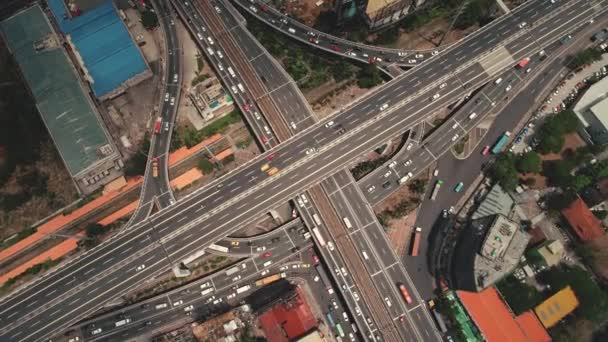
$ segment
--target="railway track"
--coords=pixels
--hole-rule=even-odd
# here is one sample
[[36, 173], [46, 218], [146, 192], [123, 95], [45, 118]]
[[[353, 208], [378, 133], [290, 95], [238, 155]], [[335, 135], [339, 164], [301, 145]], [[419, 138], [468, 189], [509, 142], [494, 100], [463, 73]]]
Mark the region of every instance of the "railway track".
[[235, 70], [237, 74], [243, 78], [246, 86], [246, 92], [250, 93], [252, 98], [266, 117], [269, 125], [279, 142], [287, 140], [292, 134], [283, 117], [270, 97], [266, 88], [242, 51], [238, 46], [230, 33], [224, 25], [215, 9], [211, 5], [208, 1], [201, 0], [196, 3], [217, 40], [226, 53], [226, 58], [229, 58], [237, 70]]

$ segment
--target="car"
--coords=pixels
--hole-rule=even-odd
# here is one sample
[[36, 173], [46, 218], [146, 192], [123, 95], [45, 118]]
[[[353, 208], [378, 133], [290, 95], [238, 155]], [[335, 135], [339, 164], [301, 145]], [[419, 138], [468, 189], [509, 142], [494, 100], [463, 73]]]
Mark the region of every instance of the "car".
[[316, 44], [319, 44], [319, 39], [315, 37], [310, 37], [309, 40], [309, 42]]
[[194, 308], [194, 306], [193, 305], [189, 305], [190, 306], [186, 306], [184, 309], [185, 312], [188, 312], [193, 310]]
[[392, 173], [389, 169], [384, 175], [384, 178], [388, 178]]
[[526, 73], [530, 73], [531, 72], [531, 68], [530, 67], [526, 69], [525, 72]]
[[431, 101], [437, 100], [440, 96], [440, 95], [441, 94], [437, 93], [433, 95], [431, 99]]
[[256, 253], [257, 252], [265, 251], [266, 250], [266, 246], [260, 246], [262, 247], [257, 247], [256, 249]]
[[501, 83], [502, 82], [502, 78], [499, 78], [497, 79], [493, 82], [497, 85]]
[[312, 147], [308, 149], [307, 148], [306, 153], [307, 155], [311, 154], [315, 152], [316, 152], [317, 149], [314, 147]]
[[389, 107], [388, 103], [386, 103], [381, 106], [380, 107], [380, 111], [384, 110]]
[[330, 44], [330, 49], [336, 52], [340, 52], [341, 50], [342, 49], [338, 46], [334, 44], [332, 44], [331, 46]]
[[170, 104], [172, 106], [176, 105], [175, 104], [175, 97], [171, 97]]
[[325, 127], [329, 128], [330, 127], [334, 125], [334, 121], [332, 120], [328, 122], [325, 124]]
[[348, 52], [347, 54], [354, 57], [357, 57], [357, 54], [356, 53], [351, 51], [352, 52]]
[[335, 267], [334, 272], [336, 275], [336, 276], [340, 276], [341, 274], [341, 273], [339, 269], [340, 268], [336, 268]]
[[214, 304], [216, 305], [222, 302], [223, 302], [223, 298], [221, 298], [214, 300], [213, 303]]
[[439, 87], [439, 89], [442, 89], [446, 87], [447, 85], [447, 83], [442, 83]]
[[343, 291], [347, 291], [348, 288], [347, 288], [346, 284], [342, 284], [341, 287]]
[[490, 146], [488, 145], [486, 145], [482, 151], [482, 155], [486, 155], [488, 154], [490, 150]]
[[477, 117], [477, 114], [476, 113], [472, 113], [467, 117], [471, 120]]
[[416, 60], [417, 59], [421, 59], [424, 58], [424, 55], [419, 53], [415, 55]]
[[390, 186], [390, 181], [387, 181], [383, 183], [382, 186], [384, 189], [389, 188]]
[[343, 275], [345, 276], [349, 275], [348, 274], [345, 268], [343, 267], [340, 268]]
[[240, 275], [235, 276], [232, 280], [234, 282], [235, 282], [241, 279], [243, 277]]
[[404, 164], [404, 166], [408, 166], [412, 164], [414, 162], [410, 159], [408, 159]]
[[407, 151], [411, 150], [412, 146], [413, 148], [413, 143], [408, 143], [407, 147], [406, 145], [406, 149]]
[[219, 70], [222, 71], [224, 71], [224, 68], [222, 64], [220, 63], [217, 64]]
[[505, 89], [506, 92], [510, 91], [512, 89], [512, 85], [510, 83]]
[[273, 153], [269, 154], [266, 158], [268, 161], [272, 161], [274, 158], [276, 154], [277, 153]]
[[418, 61], [415, 59], [409, 59], [408, 62], [410, 64], [416, 64]]
[[216, 53], [219, 58], [223, 58], [223, 54], [220, 50], [216, 50]]
[[214, 6], [215, 9], [217, 13], [221, 13], [221, 11], [219, 7], [218, 6]]
[[180, 305], [183, 304], [183, 300], [180, 299], [180, 300], [173, 302], [173, 306], [175, 307]]
[[451, 138], [452, 142], [456, 141], [459, 137], [459, 134], [455, 134], [452, 138], [452, 140]]
[[268, 138], [266, 136], [262, 135], [261, 139], [262, 143], [266, 144], [267, 142], [268, 144]]
[[227, 299], [231, 299], [236, 297], [236, 293], [232, 292], [234, 293], [229, 294], [226, 298]]
[[335, 247], [333, 243], [334, 242], [328, 241], [330, 242], [327, 242], [328, 249], [331, 251], [334, 251]]
[[440, 51], [435, 50], [431, 53], [432, 55], [433, 56], [434, 56], [440, 53], [438, 52]]
[[80, 340], [81, 339], [77, 336], [74, 337], [69, 339], [68, 342], [75, 342]]
[[438, 176], [439, 170], [440, 169], [435, 169], [433, 173], [433, 176], [436, 177]]
[[368, 193], [370, 193], [374, 191], [375, 189], [375, 185], [374, 187], [373, 185], [368, 188]]
[[358, 293], [355, 291], [353, 291], [352, 294], [353, 298], [357, 301], [359, 301], [360, 298], [359, 297]]
[[238, 94], [238, 90], [236, 86], [231, 86], [231, 89], [234, 94]]
[[396, 162], [395, 160], [391, 162], [388, 166], [388, 168], [394, 168], [397, 164], [397, 160]]
[[345, 322], [348, 322], [349, 321], [348, 314], [346, 312], [342, 312], [342, 315]]
[[270, 269], [268, 269], [261, 272], [261, 274], [262, 276], [268, 274], [270, 271]]
[[339, 308], [339, 307], [336, 300], [334, 298], [331, 303], [334, 309], [338, 310]]
[[452, 125], [452, 129], [454, 129], [458, 128], [458, 123], [457, 122]]
[[320, 278], [317, 274], [313, 279], [314, 282], [318, 282], [320, 279]]
[[405, 315], [400, 315], [399, 318], [400, 323], [401, 322], [405, 322]]
[[92, 331], [91, 330], [91, 335], [96, 335], [102, 332], [102, 328], [98, 328], [96, 329]]
[[523, 141], [523, 136], [519, 135], [521, 136], [519, 136], [515, 139], [514, 143], [517, 144]]
[[526, 27], [527, 25], [527, 23], [525, 22], [521, 22], [518, 26], [520, 29]]
[[270, 251], [265, 253], [261, 256], [264, 258], [267, 258], [272, 256], [272, 254]]
[[141, 265], [136, 268], [136, 271], [140, 271], [144, 269], [145, 269], [146, 265], [144, 264]]
[[164, 101], [167, 102], [169, 101], [170, 96], [168, 92], [165, 94], [165, 98]]
[[308, 204], [308, 200], [306, 196], [303, 194], [302, 193], [301, 197], [304, 203], [307, 204]]
[[404, 57], [408, 55], [406, 54], [408, 53], [404, 52], [401, 51], [397, 53], [399, 57]]
[[208, 41], [210, 45], [214, 45], [214, 42], [212, 38], [208, 36], [207, 38], [207, 42]]

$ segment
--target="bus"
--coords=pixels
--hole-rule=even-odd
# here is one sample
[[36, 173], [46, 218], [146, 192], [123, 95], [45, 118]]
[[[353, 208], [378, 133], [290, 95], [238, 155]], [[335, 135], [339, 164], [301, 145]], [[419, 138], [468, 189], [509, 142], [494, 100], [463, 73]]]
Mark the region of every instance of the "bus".
[[459, 192], [463, 189], [464, 185], [463, 182], [459, 182], [461, 183], [458, 183], [454, 189], [454, 191], [458, 193]]
[[349, 219], [347, 218], [349, 217], [343, 217], [343, 221], [346, 226], [348, 229], [352, 229], [353, 226], [352, 225]]
[[333, 319], [333, 316], [328, 312], [326, 316], [329, 324], [331, 327], [335, 327], [336, 325]]
[[326, 243], [318, 228], [319, 227], [314, 227], [312, 230], [317, 239], [320, 246], [323, 247], [327, 244]]
[[325, 271], [321, 266], [320, 264], [319, 264], [315, 266], [317, 272], [321, 280], [321, 281], [327, 290], [329, 294], [333, 294], [333, 292], [334, 292], [329, 279]]
[[211, 244], [208, 248], [213, 250], [225, 253], [228, 253], [229, 251], [230, 250], [226, 247], [214, 244]]
[[492, 154], [496, 154], [499, 153], [506, 144], [508, 141], [511, 134], [509, 131], [505, 131], [504, 133], [495, 144], [491, 150]]
[[437, 180], [435, 184], [434, 188], [430, 197], [430, 199], [434, 201], [435, 200], [438, 193], [440, 189], [443, 182], [442, 180]]
[[340, 337], [344, 337], [345, 335], [341, 326], [340, 323], [337, 323], [336, 326], [336, 330], [337, 330]]

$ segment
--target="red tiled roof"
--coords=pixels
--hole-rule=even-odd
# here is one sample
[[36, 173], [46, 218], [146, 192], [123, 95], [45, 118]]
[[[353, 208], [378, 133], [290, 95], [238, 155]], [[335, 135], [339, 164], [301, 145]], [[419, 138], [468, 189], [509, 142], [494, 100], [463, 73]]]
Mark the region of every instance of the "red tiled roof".
[[272, 309], [261, 315], [259, 319], [261, 326], [270, 342], [286, 342], [290, 339], [302, 336], [316, 326], [316, 321], [308, 305], [304, 300], [300, 289], [297, 288], [298, 297], [286, 304], [281, 304], [277, 305]]
[[527, 337], [528, 341], [535, 342], [550, 342], [551, 338], [545, 329], [532, 310], [530, 310], [520, 315], [515, 318], [517, 322]]
[[461, 291], [457, 291], [458, 296], [475, 323], [486, 338], [487, 342], [527, 342], [528, 340], [511, 314], [506, 305], [499, 296], [494, 287], [490, 287], [479, 293]]
[[562, 213], [574, 231], [581, 241], [590, 241], [604, 235], [604, 230], [599, 219], [597, 219], [589, 209], [582, 199], [579, 197], [567, 208], [562, 210]]

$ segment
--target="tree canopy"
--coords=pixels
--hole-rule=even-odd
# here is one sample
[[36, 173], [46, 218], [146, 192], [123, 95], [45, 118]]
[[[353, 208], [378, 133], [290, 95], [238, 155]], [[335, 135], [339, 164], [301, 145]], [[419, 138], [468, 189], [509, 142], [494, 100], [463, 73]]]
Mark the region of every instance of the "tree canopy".
[[506, 153], [502, 153], [497, 157], [495, 161], [488, 170], [488, 173], [491, 178], [498, 182], [503, 189], [507, 191], [513, 191], [518, 183], [518, 173], [515, 167], [514, 159], [514, 155], [508, 152]]
[[535, 152], [531, 151], [523, 154], [518, 157], [516, 163], [516, 167], [519, 172], [524, 173], [539, 173], [541, 170], [541, 159], [539, 155]]
[[158, 19], [157, 15], [153, 12], [148, 10], [146, 10], [141, 13], [141, 21], [143, 26], [148, 30], [155, 28], [158, 24]]
[[359, 87], [364, 88], [371, 88], [381, 83], [382, 79], [379, 69], [373, 64], [368, 64], [361, 69], [358, 75], [358, 83]]

